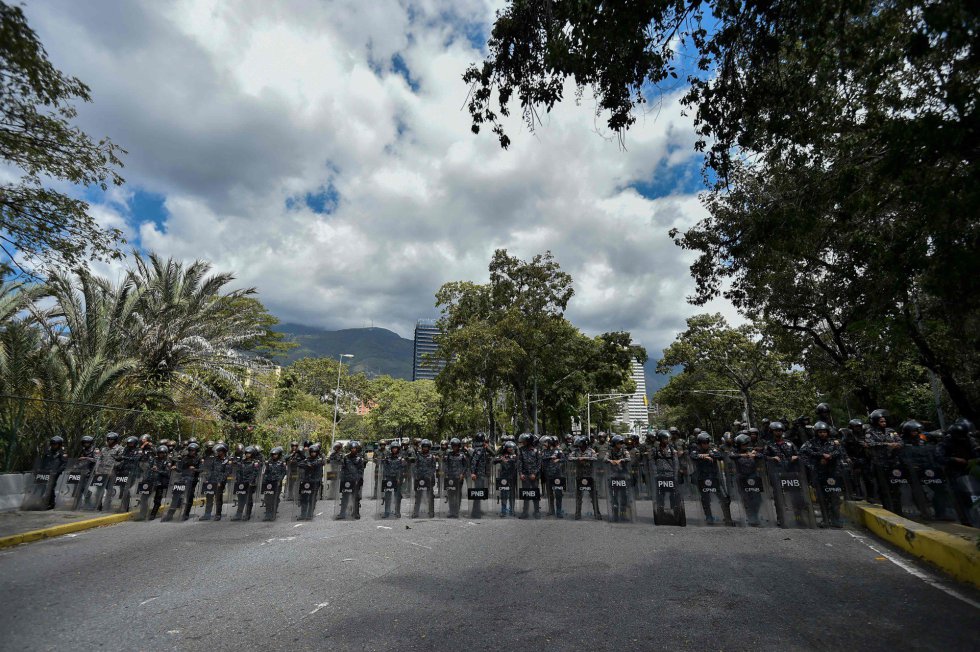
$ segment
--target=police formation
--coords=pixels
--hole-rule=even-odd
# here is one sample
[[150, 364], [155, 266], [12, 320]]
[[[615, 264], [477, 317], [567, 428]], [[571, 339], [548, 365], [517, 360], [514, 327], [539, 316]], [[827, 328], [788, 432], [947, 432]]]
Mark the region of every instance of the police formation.
[[261, 447], [190, 441], [181, 447], [169, 439], [155, 445], [149, 436], [124, 438], [110, 432], [100, 447], [91, 437], [82, 437], [79, 453], [69, 459], [56, 436], [36, 463], [23, 508], [123, 512], [135, 509], [139, 520], [184, 521], [189, 519], [249, 521], [257, 501], [263, 521], [274, 521], [287, 503], [295, 520], [310, 520], [326, 511], [336, 520], [361, 519], [363, 499], [373, 499], [375, 519], [419, 518], [479, 518], [496, 513], [499, 517], [601, 519], [617, 522], [651, 522], [657, 525], [717, 525], [760, 527], [842, 527], [841, 507], [845, 499], [867, 499], [901, 515], [922, 519], [957, 519], [965, 524], [980, 525], [980, 453], [973, 424], [960, 419], [943, 433], [924, 433], [919, 422], [907, 421], [893, 431], [883, 410], [873, 411], [867, 423], [854, 419], [843, 429], [834, 427], [826, 406], [819, 406], [817, 423], [788, 435], [782, 423], [764, 421], [761, 428], [746, 428], [724, 433], [718, 441], [698, 430], [686, 438], [675, 427], [645, 436], [629, 436], [505, 437], [494, 447], [484, 434], [432, 444], [428, 439], [383, 441], [368, 455], [356, 440], [324, 454], [319, 443], [291, 442], [288, 452], [277, 446], [266, 457]]

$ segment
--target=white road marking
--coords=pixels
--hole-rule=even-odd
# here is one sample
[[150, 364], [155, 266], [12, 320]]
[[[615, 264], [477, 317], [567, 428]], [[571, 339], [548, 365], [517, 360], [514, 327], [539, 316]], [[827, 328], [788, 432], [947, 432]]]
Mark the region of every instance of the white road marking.
[[865, 537], [858, 536], [847, 530], [845, 530], [851, 537], [859, 541], [871, 550], [904, 570], [915, 577], [957, 599], [975, 608], [980, 609], [980, 604], [970, 598], [947, 586], [937, 579], [927, 574], [899, 559], [873, 546], [865, 540]]
[[317, 604], [314, 609], [310, 613], [309, 611], [309, 615], [313, 615], [319, 611], [323, 608], [329, 605], [329, 602], [325, 602], [323, 603]]
[[179, 634], [181, 630], [169, 630], [165, 633], [173, 635], [178, 634]]
[[154, 597], [150, 598], [141, 602], [138, 606], [142, 606], [154, 600], [158, 599], [159, 595]]
[[381, 525], [377, 526], [376, 525], [377, 529], [381, 529], [390, 530], [393, 528], [386, 526], [379, 526]]
[[294, 525], [294, 528], [299, 528], [306, 524], [300, 523]]
[[420, 544], [410, 541], [403, 541], [406, 543], [429, 550], [433, 550], [432, 549], [431, 547]]

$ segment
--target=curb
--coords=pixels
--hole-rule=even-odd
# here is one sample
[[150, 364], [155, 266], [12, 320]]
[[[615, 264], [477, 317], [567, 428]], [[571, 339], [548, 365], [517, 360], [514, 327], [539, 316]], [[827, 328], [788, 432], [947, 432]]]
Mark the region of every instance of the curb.
[[28, 543], [104, 526], [116, 524], [130, 520], [136, 515], [136, 511], [130, 512], [115, 514], [58, 525], [7, 536], [0, 538], [0, 549], [6, 548], [24, 543]]
[[939, 568], [958, 580], [980, 588], [980, 552], [975, 541], [970, 541], [962, 537], [935, 529], [898, 516], [884, 509], [865, 502], [845, 501], [843, 510], [851, 520], [867, 529], [878, 537], [917, 557]]
[[[121, 523], [131, 520], [137, 515], [138, 510], [128, 512], [108, 515], [25, 532], [4, 537], [0, 537], [0, 550], [17, 545], [34, 542], [86, 530]], [[195, 498], [195, 505], [199, 506], [204, 504], [204, 498]]]

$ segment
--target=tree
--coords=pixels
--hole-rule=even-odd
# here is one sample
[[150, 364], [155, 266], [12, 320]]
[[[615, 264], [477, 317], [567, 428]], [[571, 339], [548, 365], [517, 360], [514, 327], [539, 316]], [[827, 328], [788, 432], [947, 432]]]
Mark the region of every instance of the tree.
[[627, 388], [633, 358], [646, 361], [646, 351], [632, 343], [629, 333], [609, 333], [590, 339], [564, 318], [564, 312], [574, 293], [571, 276], [563, 272], [549, 251], [524, 262], [497, 249], [489, 265], [490, 283], [454, 282], [443, 285], [435, 296], [442, 311], [437, 357], [446, 363], [436, 380], [441, 393], [450, 398], [479, 396], [484, 405], [484, 419], [492, 440], [501, 427], [501, 398], [508, 402], [517, 430], [524, 431], [538, 425], [560, 432], [572, 416], [581, 412], [581, 398], [588, 392], [601, 392]]
[[687, 329], [665, 350], [657, 368], [659, 373], [669, 373], [673, 367], [681, 366], [684, 372], [692, 374], [705, 373], [710, 377], [722, 378], [737, 390], [743, 400], [749, 423], [756, 423], [753, 392], [760, 385], [773, 382], [787, 366], [780, 357], [770, 350], [753, 324], [732, 328], [720, 314], [710, 315], [697, 315], [687, 319]]
[[433, 380], [421, 380], [412, 382], [398, 379], [385, 389], [378, 398], [378, 405], [368, 413], [367, 420], [372, 430], [379, 437], [412, 437], [435, 436], [438, 419], [440, 397]]
[[219, 300], [224, 304], [216, 319], [243, 319], [254, 325], [256, 336], [250, 341], [242, 341], [237, 348], [242, 351], [253, 352], [263, 357], [274, 360], [283, 358], [293, 349], [299, 347], [297, 343], [288, 341], [285, 334], [273, 330], [276, 325], [280, 323], [278, 318], [268, 312], [267, 308], [257, 299], [252, 296], [231, 296], [227, 298], [223, 297]]
[[[810, 339], [812, 350], [849, 377], [862, 404], [875, 406], [874, 380], [853, 369], [870, 353], [902, 351], [936, 374], [960, 413], [975, 418], [980, 414], [980, 333], [955, 326], [980, 319], [980, 222], [974, 217], [979, 191], [974, 170], [978, 141], [975, 127], [980, 71], [975, 48], [979, 15], [969, 3], [914, 0], [816, 0], [752, 3], [691, 0], [636, 3], [513, 0], [498, 16], [489, 43], [489, 58], [466, 72], [474, 132], [489, 123], [505, 148], [510, 143], [499, 120], [516, 94], [529, 127], [534, 128], [539, 113], [563, 99], [565, 79], [592, 90], [610, 128], [621, 134], [634, 123], [636, 110], [670, 78], [686, 71], [689, 90], [683, 101], [693, 111], [711, 191], [706, 197], [710, 216], [677, 239], [679, 244], [700, 254], [691, 268], [698, 285], [697, 304], [723, 293], [744, 313]], [[677, 63], [680, 51], [693, 52], [697, 67], [684, 71]]]
[[75, 102], [91, 102], [90, 89], [77, 78], [64, 75], [51, 64], [36, 34], [29, 26], [20, 7], [0, 2], [0, 155], [6, 164], [21, 171], [23, 176], [17, 181], [0, 183], [0, 247], [12, 264], [21, 259], [37, 262], [61, 263], [72, 268], [90, 256], [119, 258], [118, 246], [124, 242], [120, 230], [102, 228], [88, 213], [88, 203], [54, 189], [51, 180], [66, 182], [77, 186], [107, 189], [110, 183], [118, 186], [124, 181], [115, 170], [122, 165], [119, 156], [123, 151], [107, 139], [96, 141], [71, 124], [76, 115]]

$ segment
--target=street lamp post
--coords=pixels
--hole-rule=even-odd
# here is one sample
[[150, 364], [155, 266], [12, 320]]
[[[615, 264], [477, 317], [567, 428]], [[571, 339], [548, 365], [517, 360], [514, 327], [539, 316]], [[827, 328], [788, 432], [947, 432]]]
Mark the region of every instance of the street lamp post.
[[354, 358], [353, 354], [340, 354], [339, 358], [337, 386], [334, 404], [334, 412], [330, 446], [332, 450], [336, 432], [336, 428], [338, 416], [340, 382], [341, 379], [342, 363], [344, 358]]

